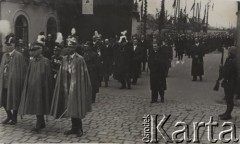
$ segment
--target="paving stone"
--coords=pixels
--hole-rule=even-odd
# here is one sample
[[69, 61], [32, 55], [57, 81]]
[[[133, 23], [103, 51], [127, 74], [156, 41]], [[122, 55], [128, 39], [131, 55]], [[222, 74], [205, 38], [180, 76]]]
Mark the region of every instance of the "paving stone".
[[[144, 73], [139, 81], [139, 85], [134, 86], [132, 90], [120, 90], [116, 88], [120, 85], [115, 81], [111, 80], [109, 88], [100, 88], [100, 92], [97, 97], [97, 101], [93, 106], [92, 112], [88, 113], [86, 117], [83, 120], [83, 124], [84, 134], [81, 138], [77, 138], [76, 135], [64, 136], [63, 131], [68, 130], [71, 125], [71, 121], [69, 118], [60, 120], [62, 121], [55, 121], [50, 116], [46, 128], [38, 134], [31, 132], [32, 127], [34, 127], [36, 120], [35, 116], [26, 116], [19, 122], [17, 126], [6, 126], [0, 125], [0, 142], [12, 142], [27, 143], [25, 142], [36, 143], [42, 142], [47, 143], [88, 143], [92, 142], [97, 143], [101, 142], [106, 143], [143, 143], [142, 138], [144, 128], [142, 124], [144, 114], [159, 114], [159, 122], [161, 119], [163, 114], [171, 114], [171, 117], [164, 127], [166, 127], [168, 133], [172, 133], [175, 129], [174, 125], [179, 121], [184, 121], [190, 123], [190, 134], [192, 134], [192, 121], [199, 121], [208, 122], [211, 115], [214, 116], [214, 120], [218, 120], [217, 115], [225, 110], [226, 106], [224, 105], [207, 104], [199, 102], [182, 102], [175, 100], [168, 100], [168, 92], [166, 92], [166, 102], [164, 103], [150, 104], [151, 98], [149, 87], [149, 74]], [[234, 107], [233, 115], [236, 120], [236, 125], [238, 129], [240, 126], [240, 107]], [[200, 128], [199, 132], [203, 135], [201, 142], [206, 143], [206, 129]], [[0, 112], [1, 119], [7, 118], [4, 111], [1, 107]], [[214, 135], [217, 139], [218, 134], [222, 129], [220, 127], [214, 130]], [[198, 86], [198, 83], [186, 83], [186, 87], [190, 87], [195, 84]], [[175, 76], [169, 78], [171, 82], [177, 82]], [[178, 93], [179, 89], [174, 89], [175, 92], [179, 94], [179, 99], [182, 95]], [[201, 89], [201, 83], [199, 83], [198, 89], [193, 89], [196, 90]], [[159, 136], [160, 140], [160, 144], [164, 143], [161, 137]], [[220, 120], [220, 125], [223, 123]]]
[[57, 139], [46, 139], [47, 142], [52, 143], [58, 143], [62, 141], [58, 139]]

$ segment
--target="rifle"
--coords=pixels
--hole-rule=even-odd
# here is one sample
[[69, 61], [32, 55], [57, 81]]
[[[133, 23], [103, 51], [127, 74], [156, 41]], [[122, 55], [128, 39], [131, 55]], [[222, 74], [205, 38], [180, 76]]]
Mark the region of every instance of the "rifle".
[[218, 91], [219, 89], [220, 84], [220, 80], [222, 79], [223, 68], [224, 54], [224, 47], [222, 47], [221, 52], [221, 60], [219, 68], [219, 75], [215, 85], [213, 89], [214, 91]]

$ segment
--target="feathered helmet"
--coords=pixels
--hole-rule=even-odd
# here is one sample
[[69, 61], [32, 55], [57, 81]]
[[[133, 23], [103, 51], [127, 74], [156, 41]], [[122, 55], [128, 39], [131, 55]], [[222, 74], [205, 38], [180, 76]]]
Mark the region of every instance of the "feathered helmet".
[[63, 49], [63, 38], [62, 33], [58, 32], [57, 35], [57, 37], [55, 41], [55, 45], [54, 50], [59, 50]]
[[45, 41], [46, 37], [45, 38], [44, 32], [40, 32], [38, 36], [37, 41], [39, 43], [43, 43], [41, 44], [45, 45]]
[[127, 41], [128, 43], [126, 35], [127, 34], [127, 30], [126, 30], [122, 32], [121, 31], [122, 36], [120, 36], [119, 42], [120, 44], [123, 40], [124, 39], [125, 39], [126, 43]]
[[77, 41], [75, 37], [72, 37], [68, 39], [67, 44], [68, 47], [72, 47], [77, 46]]
[[5, 40], [5, 44], [8, 46], [13, 46], [11, 45], [15, 44], [15, 35], [12, 33], [11, 33], [7, 35]]

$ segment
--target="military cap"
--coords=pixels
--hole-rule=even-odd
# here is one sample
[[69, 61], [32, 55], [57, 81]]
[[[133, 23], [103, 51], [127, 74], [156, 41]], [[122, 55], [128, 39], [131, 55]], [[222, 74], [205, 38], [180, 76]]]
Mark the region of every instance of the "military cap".
[[58, 50], [62, 50], [64, 48], [62, 44], [56, 43], [54, 49], [54, 51]]
[[68, 47], [73, 46], [77, 46], [77, 42], [76, 38], [72, 37], [69, 39], [68, 40], [67, 46], [70, 46]]
[[29, 50], [31, 51], [35, 51], [43, 48], [45, 46], [41, 43], [36, 42], [34, 43], [33, 44], [30, 48]]
[[231, 46], [228, 50], [229, 53], [235, 55], [236, 55], [237, 51], [237, 48], [235, 46]]

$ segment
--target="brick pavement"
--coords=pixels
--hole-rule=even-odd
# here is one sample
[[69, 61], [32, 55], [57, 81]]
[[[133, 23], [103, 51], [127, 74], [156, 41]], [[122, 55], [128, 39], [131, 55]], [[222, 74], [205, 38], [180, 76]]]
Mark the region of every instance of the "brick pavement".
[[[49, 116], [48, 118], [47, 127], [38, 134], [30, 132], [33, 127], [34, 127], [36, 118], [33, 116], [24, 116], [22, 120], [19, 117], [19, 121], [16, 126], [4, 125], [0, 125], [0, 143], [142, 143], [143, 127], [143, 121], [142, 117], [146, 114], [171, 114], [171, 116], [165, 127], [168, 133], [176, 130], [174, 126], [177, 121], [184, 121], [190, 124], [190, 134], [192, 134], [192, 122], [200, 122], [198, 121], [208, 122], [210, 117], [213, 116], [215, 121], [222, 123], [218, 118], [217, 115], [225, 110], [225, 105], [221, 104], [210, 104], [199, 102], [182, 102], [166, 98], [165, 103], [150, 104], [150, 94], [148, 81], [149, 77], [147, 73], [144, 73], [138, 86], [134, 86], [132, 90], [118, 90], [118, 82], [111, 80], [111, 88], [101, 88], [101, 92], [97, 97], [96, 104], [93, 105], [93, 110], [83, 120], [83, 127], [84, 135], [80, 138], [73, 135], [64, 137], [63, 132], [69, 128], [71, 124], [69, 119], [53, 120], [53, 118]], [[232, 121], [236, 124], [238, 130], [240, 128], [240, 123], [239, 119], [240, 113], [238, 106], [233, 111], [233, 117]], [[201, 143], [208, 143], [206, 133], [207, 129], [200, 129], [200, 135]], [[0, 109], [0, 120], [6, 119], [6, 115], [2, 109]], [[215, 138], [222, 129], [217, 127], [214, 131]], [[164, 143], [162, 139], [160, 137], [160, 143]], [[236, 135], [240, 135], [239, 131]]]
[[[190, 103], [188, 104], [175, 101], [166, 101], [163, 105], [162, 103], [152, 104], [149, 103], [150, 99], [148, 97], [140, 95], [131, 95], [125, 96], [120, 93], [111, 94], [107, 93], [107, 88], [97, 97], [97, 103], [93, 105], [93, 109], [91, 113], [89, 113], [83, 121], [84, 134], [80, 139], [74, 136], [64, 136], [63, 133], [70, 125], [70, 120], [64, 119], [58, 121], [48, 117], [47, 127], [39, 134], [32, 133], [31, 130], [35, 123], [35, 117], [29, 116], [24, 116], [22, 120], [19, 119], [19, 123], [15, 126], [5, 125], [6, 126], [0, 125], [0, 142], [3, 143], [17, 142], [30, 143], [47, 143], [70, 142], [79, 142], [86, 143], [90, 142], [95, 143], [95, 142], [110, 143], [110, 142], [117, 143], [142, 143], [143, 126], [142, 125], [142, 118], [144, 114], [171, 114], [170, 121], [171, 125], [168, 125], [167, 131], [171, 132], [176, 121], [185, 121], [190, 123], [194, 121], [196, 122], [200, 121], [207, 122], [209, 121], [210, 116], [214, 116], [214, 121], [219, 121], [217, 117], [218, 114], [225, 110], [225, 105], [206, 105], [199, 103]], [[233, 122], [237, 121], [240, 111], [236, 108], [233, 113], [234, 113]], [[1, 109], [0, 114], [2, 120], [6, 117], [5, 113]], [[206, 140], [207, 137], [202, 136], [202, 140]]]

